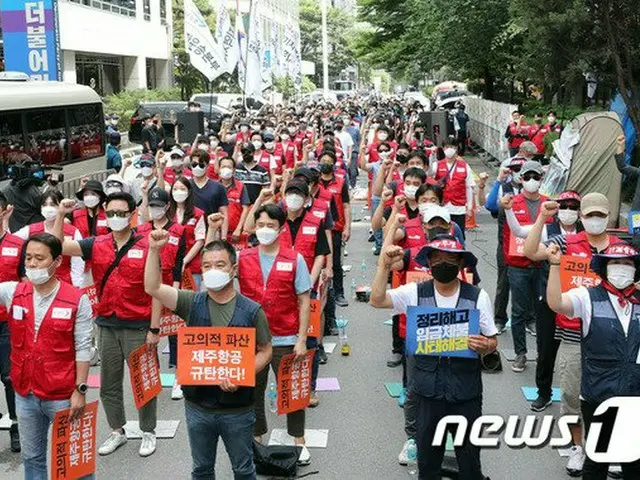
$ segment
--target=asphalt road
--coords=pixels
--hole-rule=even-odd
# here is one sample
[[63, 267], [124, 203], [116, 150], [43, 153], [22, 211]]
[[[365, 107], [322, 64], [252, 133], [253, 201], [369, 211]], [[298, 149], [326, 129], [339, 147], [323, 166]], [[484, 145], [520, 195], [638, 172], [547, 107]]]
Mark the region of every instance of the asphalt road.
[[[403, 415], [395, 400], [388, 396], [384, 386], [385, 382], [401, 382], [401, 368], [387, 368], [386, 362], [391, 346], [391, 328], [383, 323], [391, 314], [350, 300], [349, 307], [337, 310], [349, 318], [350, 357], [341, 357], [338, 350], [329, 356], [329, 363], [320, 369], [320, 377], [338, 377], [342, 389], [338, 392], [319, 393], [321, 402], [318, 408], [307, 410], [307, 429], [329, 429], [327, 449], [311, 449], [312, 463], [298, 472], [320, 471], [312, 479], [409, 479], [406, 468], [398, 465], [397, 456], [404, 442]], [[101, 479], [125, 479], [190, 478], [191, 462], [182, 401], [171, 401], [170, 389], [166, 387], [158, 399], [158, 420], [181, 420], [174, 439], [159, 439], [156, 454], [144, 459], [138, 456], [139, 440], [131, 440], [112, 455], [98, 458], [97, 477]], [[567, 478], [564, 468], [567, 461], [549, 447], [538, 449], [513, 449], [502, 445], [497, 449], [482, 451], [483, 472], [494, 480], [537, 480], [542, 478], [551, 480]], [[520, 386], [535, 386], [535, 363], [530, 362], [524, 373], [515, 374], [503, 357], [504, 370], [501, 374], [484, 375], [484, 413], [503, 415], [533, 415], [520, 390]], [[495, 256], [497, 240], [497, 225], [488, 213], [481, 212], [477, 217], [480, 228], [468, 234], [468, 246], [478, 257], [482, 285], [493, 299], [497, 274]], [[376, 259], [367, 240], [369, 224], [356, 221], [344, 263], [354, 268], [346, 275], [345, 286], [347, 291], [354, 275], [360, 284], [360, 266], [364, 258], [368, 264], [367, 282], [375, 272]], [[17, 479], [23, 476], [19, 455], [10, 453], [8, 431], [0, 432], [0, 479]], [[233, 479], [225, 449], [218, 445], [217, 479]], [[137, 420], [128, 380], [124, 380], [128, 419]], [[98, 445], [110, 433], [104, 413], [99, 409]], [[285, 428], [285, 419], [268, 413], [269, 428]], [[500, 348], [512, 349], [511, 335], [509, 330], [499, 338]], [[468, 157], [476, 173], [487, 169], [478, 158]], [[362, 204], [353, 203], [354, 218], [361, 218]], [[544, 413], [559, 415], [559, 404], [555, 403]], [[98, 400], [98, 389], [90, 389], [88, 401]], [[530, 351], [535, 351], [535, 337], [527, 336]], [[161, 355], [162, 372], [168, 372], [166, 355]], [[6, 412], [4, 395], [0, 393], [0, 411]], [[324, 341], [337, 342], [338, 338], [329, 338]], [[97, 373], [99, 368], [92, 368], [92, 373]]]

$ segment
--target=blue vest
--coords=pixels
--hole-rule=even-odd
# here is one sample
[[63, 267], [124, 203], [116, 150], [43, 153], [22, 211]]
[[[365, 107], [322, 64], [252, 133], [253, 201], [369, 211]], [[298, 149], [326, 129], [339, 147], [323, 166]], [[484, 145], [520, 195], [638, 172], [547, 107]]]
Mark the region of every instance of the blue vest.
[[[451, 402], [463, 402], [482, 397], [481, 362], [477, 359], [415, 355], [416, 364], [412, 385], [417, 394], [430, 399]], [[456, 308], [467, 309], [475, 309], [481, 289], [460, 281], [460, 293]], [[418, 305], [436, 307], [434, 287], [433, 281], [429, 281], [418, 284]]]
[[[187, 400], [207, 409], [222, 409], [237, 408], [245, 406], [251, 406], [254, 402], [254, 387], [241, 387], [235, 392], [225, 392], [217, 386], [182, 386], [184, 396]], [[256, 322], [256, 315], [260, 308], [259, 304], [238, 293], [237, 292], [235, 309], [228, 327], [244, 327], [255, 328]], [[186, 326], [201, 327], [208, 327], [212, 326], [209, 313], [207, 292], [198, 292], [195, 296]]]
[[638, 354], [640, 347], [640, 305], [632, 304], [632, 311], [627, 337], [612, 305], [607, 291], [601, 286], [588, 289], [591, 302], [592, 316], [588, 334], [582, 340], [582, 372], [581, 393], [583, 398], [590, 403], [598, 404], [614, 396], [640, 396], [640, 366], [637, 362]]

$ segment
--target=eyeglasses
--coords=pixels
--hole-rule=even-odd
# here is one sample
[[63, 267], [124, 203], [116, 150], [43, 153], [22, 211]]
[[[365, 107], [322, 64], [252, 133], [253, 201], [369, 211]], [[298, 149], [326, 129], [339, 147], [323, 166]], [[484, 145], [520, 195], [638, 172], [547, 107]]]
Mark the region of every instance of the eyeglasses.
[[126, 211], [122, 211], [110, 210], [111, 211], [106, 211], [105, 214], [107, 218], [115, 218], [113, 217], [121, 218], [125, 218], [129, 216], [131, 212]]
[[540, 181], [542, 177], [541, 176], [540, 174], [536, 173], [532, 173], [526, 172], [522, 177], [523, 181], [527, 181], [533, 179], [537, 181]]
[[579, 211], [580, 208], [579, 205], [575, 204], [568, 204], [560, 203], [559, 209], [562, 210], [568, 210]]
[[181, 160], [182, 158], [182, 157], [175, 155], [173, 155], [169, 158], [172, 160]]
[[522, 167], [518, 165], [516, 166], [512, 166], [508, 168], [513, 172], [516, 173], [520, 172], [521, 168]]
[[389, 150], [379, 150], [379, 153], [388, 153], [391, 151]]

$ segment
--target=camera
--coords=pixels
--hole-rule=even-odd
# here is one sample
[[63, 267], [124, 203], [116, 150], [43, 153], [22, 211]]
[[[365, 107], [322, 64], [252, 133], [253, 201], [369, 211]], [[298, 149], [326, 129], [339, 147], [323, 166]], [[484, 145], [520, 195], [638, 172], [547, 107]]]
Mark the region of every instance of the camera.
[[61, 171], [63, 167], [46, 166], [36, 161], [30, 160], [16, 163], [8, 167], [8, 175], [10, 179], [15, 181], [28, 180], [33, 180], [35, 184], [40, 184], [48, 180], [53, 176], [52, 181], [60, 183], [64, 181], [64, 175], [61, 173], [55, 173], [47, 172], [52, 170]]

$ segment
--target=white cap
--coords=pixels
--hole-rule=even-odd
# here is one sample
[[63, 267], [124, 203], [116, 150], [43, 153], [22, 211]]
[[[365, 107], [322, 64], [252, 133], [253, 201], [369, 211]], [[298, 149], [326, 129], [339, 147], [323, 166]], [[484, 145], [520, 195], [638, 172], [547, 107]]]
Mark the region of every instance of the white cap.
[[422, 223], [429, 223], [432, 219], [437, 218], [442, 218], [445, 222], [450, 223], [451, 219], [449, 212], [443, 207], [439, 205], [433, 204], [428, 204], [428, 206], [421, 209], [422, 219]]
[[179, 156], [183, 158], [185, 155], [183, 150], [177, 147], [173, 147], [169, 154], [170, 157], [174, 155]]

